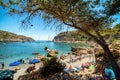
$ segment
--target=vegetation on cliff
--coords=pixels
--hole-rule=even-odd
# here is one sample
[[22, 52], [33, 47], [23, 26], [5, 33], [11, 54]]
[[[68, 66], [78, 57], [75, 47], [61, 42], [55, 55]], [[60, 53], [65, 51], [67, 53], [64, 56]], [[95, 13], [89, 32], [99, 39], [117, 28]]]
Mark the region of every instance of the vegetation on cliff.
[[21, 35], [19, 35], [9, 32], [1, 30], [0, 31], [0, 42], [7, 42], [11, 41], [9, 42], [20, 41], [33, 41], [33, 39], [32, 38]]
[[[53, 41], [81, 41], [90, 40], [91, 38], [82, 33], [78, 32], [80, 31], [74, 30], [73, 31], [63, 32], [59, 34], [54, 37]], [[115, 40], [116, 39], [120, 39], [120, 24], [117, 24], [116, 26], [112, 28], [108, 28], [102, 31], [100, 31], [100, 32], [103, 37], [111, 42]]]

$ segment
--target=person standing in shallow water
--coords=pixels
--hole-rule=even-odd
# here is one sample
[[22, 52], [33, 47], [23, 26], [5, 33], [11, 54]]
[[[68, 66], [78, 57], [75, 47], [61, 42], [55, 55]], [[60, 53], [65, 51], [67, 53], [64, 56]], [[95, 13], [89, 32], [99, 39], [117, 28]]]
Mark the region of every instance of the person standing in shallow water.
[[47, 47], [43, 48], [48, 52], [50, 52], [50, 49]]
[[0, 69], [4, 69], [5, 64], [3, 63], [5, 62], [1, 62], [2, 68]]

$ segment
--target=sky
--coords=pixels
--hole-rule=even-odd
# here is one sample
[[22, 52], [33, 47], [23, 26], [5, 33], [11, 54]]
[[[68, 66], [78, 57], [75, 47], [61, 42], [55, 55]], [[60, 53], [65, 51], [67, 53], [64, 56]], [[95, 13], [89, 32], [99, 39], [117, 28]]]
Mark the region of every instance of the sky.
[[19, 26], [21, 26], [20, 19], [21, 21], [21, 17], [20, 17], [17, 15], [12, 15], [12, 16], [6, 13], [7, 10], [6, 10], [1, 7], [0, 8], [0, 30], [2, 30], [14, 33], [19, 35], [23, 35], [26, 36], [31, 37], [36, 40], [52, 40], [54, 37], [55, 36], [60, 33], [59, 31], [55, 31], [55, 29], [52, 29], [52, 30], [49, 28], [48, 27], [44, 22], [43, 20], [39, 18], [40, 19], [36, 18], [34, 19], [33, 22], [34, 26], [29, 28], [25, 29]]
[[[36, 40], [53, 40], [53, 39], [56, 35], [60, 33], [59, 31], [55, 31], [55, 29], [52, 29], [52, 30], [49, 28], [48, 27], [44, 22], [42, 19], [43, 18], [35, 18], [33, 21], [34, 26], [30, 28], [25, 29], [19, 26], [21, 26], [20, 20], [21, 22], [21, 17], [20, 17], [17, 15], [12, 15], [12, 16], [8, 14], [7, 15], [7, 10], [6, 10], [1, 7], [0, 8], [0, 30], [2, 30], [14, 33], [19, 35], [23, 35], [26, 36], [31, 37]], [[120, 18], [118, 18], [117, 23], [118, 23], [120, 22]], [[119, 17], [120, 17], [120, 15], [116, 16]], [[62, 30], [65, 31], [67, 30]]]

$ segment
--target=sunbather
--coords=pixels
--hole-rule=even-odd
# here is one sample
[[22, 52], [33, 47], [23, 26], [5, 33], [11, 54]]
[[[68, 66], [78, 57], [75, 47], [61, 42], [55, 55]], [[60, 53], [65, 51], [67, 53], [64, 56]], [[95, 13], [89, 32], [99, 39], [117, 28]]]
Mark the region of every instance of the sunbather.
[[27, 68], [29, 69], [25, 70], [29, 73], [34, 70], [35, 70], [35, 66], [34, 65]]

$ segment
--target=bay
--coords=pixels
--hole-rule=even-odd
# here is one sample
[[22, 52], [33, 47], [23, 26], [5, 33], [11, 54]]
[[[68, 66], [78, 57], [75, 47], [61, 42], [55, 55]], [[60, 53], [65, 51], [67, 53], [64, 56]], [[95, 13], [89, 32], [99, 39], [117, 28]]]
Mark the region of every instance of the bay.
[[20, 59], [26, 59], [32, 57], [33, 57], [35, 56], [31, 53], [37, 52], [41, 55], [47, 56], [45, 55], [47, 55], [45, 50], [43, 49], [47, 46], [50, 50], [57, 49], [59, 51], [59, 55], [67, 53], [71, 51], [71, 47], [74, 46], [89, 47], [87, 44], [79, 43], [74, 43], [60, 42], [44, 41], [36, 41], [32, 42], [14, 42], [0, 43], [0, 62], [4, 62], [7, 67], [9, 64], [10, 63], [16, 61]]

